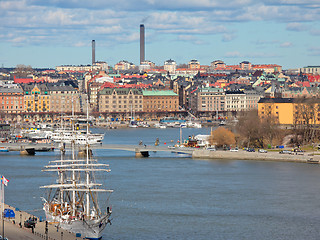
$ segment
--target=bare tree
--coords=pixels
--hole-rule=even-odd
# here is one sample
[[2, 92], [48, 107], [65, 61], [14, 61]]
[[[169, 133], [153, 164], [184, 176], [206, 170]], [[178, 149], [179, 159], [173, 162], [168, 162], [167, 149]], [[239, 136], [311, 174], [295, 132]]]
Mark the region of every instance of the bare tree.
[[301, 143], [302, 144], [311, 143], [309, 142], [314, 142], [317, 136], [316, 124], [317, 124], [318, 115], [320, 108], [319, 103], [320, 99], [306, 98], [299, 98], [295, 100], [294, 109], [294, 126], [296, 138], [296, 139], [299, 144], [299, 139], [297, 135], [298, 134], [302, 136]]
[[243, 112], [242, 114], [239, 118], [238, 124], [237, 124], [236, 128], [241, 140], [242, 140], [242, 145], [246, 145], [248, 147], [250, 146], [263, 145], [263, 138], [261, 138], [260, 129], [260, 121], [257, 110], [251, 110], [253, 111]]
[[15, 76], [20, 78], [24, 78], [26, 77], [33, 72], [33, 70], [31, 66], [29, 65], [27, 66], [22, 64], [18, 64], [15, 69]]

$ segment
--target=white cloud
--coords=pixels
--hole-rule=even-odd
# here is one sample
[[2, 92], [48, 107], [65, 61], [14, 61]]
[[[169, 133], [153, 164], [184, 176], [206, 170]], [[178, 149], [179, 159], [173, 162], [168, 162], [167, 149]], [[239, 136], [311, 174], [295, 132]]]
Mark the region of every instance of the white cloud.
[[228, 42], [233, 40], [237, 37], [235, 33], [225, 33], [224, 35], [223, 33], [222, 40], [224, 42]]
[[243, 56], [242, 54], [241, 56], [241, 53], [237, 51], [232, 51], [234, 52], [229, 52], [225, 53], [225, 57], [228, 58], [244, 57]]
[[291, 42], [284, 42], [280, 44], [281, 49], [282, 48], [286, 48], [294, 46], [293, 45], [293, 43]]
[[306, 26], [303, 24], [298, 22], [294, 22], [292, 23], [288, 23], [286, 27], [287, 30], [296, 31], [304, 31], [306, 30]]
[[309, 54], [307, 55], [312, 56], [320, 56], [320, 47], [313, 47], [315, 46], [308, 48], [308, 49]]
[[231, 51], [233, 52], [228, 52], [223, 55], [227, 58], [268, 58], [279, 57], [279, 55], [274, 53], [268, 52], [254, 52], [243, 54], [238, 51]]

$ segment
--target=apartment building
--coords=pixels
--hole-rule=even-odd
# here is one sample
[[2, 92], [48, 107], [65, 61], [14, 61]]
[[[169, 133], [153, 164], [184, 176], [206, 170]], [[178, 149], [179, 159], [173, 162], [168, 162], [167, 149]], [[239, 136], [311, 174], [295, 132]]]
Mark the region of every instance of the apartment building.
[[50, 96], [50, 101], [49, 99], [50, 107], [50, 111], [54, 113], [70, 113], [75, 112], [73, 113], [81, 112], [80, 100], [80, 96], [78, 90], [77, 90], [71, 86], [59, 86], [51, 84], [47, 84], [49, 85], [47, 86]]
[[171, 74], [175, 74], [176, 72], [176, 67], [177, 65], [175, 61], [171, 59], [170, 59], [166, 61], [165, 60], [164, 66], [164, 70], [168, 71], [170, 75]]
[[188, 68], [191, 69], [195, 70], [196, 69], [200, 69], [200, 64], [198, 60], [192, 59], [194, 60], [191, 60], [188, 64]]
[[247, 110], [247, 106], [246, 103], [247, 103], [246, 99], [246, 95], [243, 91], [239, 91], [239, 90], [237, 91], [226, 91], [225, 94], [225, 111], [230, 112], [236, 112], [245, 111]]
[[23, 91], [21, 87], [11, 88], [0, 87], [0, 111], [4, 113], [19, 113], [24, 112], [24, 95]]
[[50, 111], [50, 98], [49, 91], [46, 85], [44, 84], [39, 84], [35, 83], [37, 84], [26, 84], [22, 85], [22, 86], [24, 93], [24, 111], [28, 113], [51, 112]]
[[263, 93], [260, 93], [254, 90], [244, 90], [245, 96], [246, 96], [245, 99], [246, 103], [245, 101], [246, 110], [249, 111], [254, 109], [258, 109], [258, 103], [260, 99], [261, 98], [263, 97]]
[[261, 119], [265, 119], [271, 116], [275, 117], [279, 124], [289, 125], [298, 124], [307, 124], [306, 119], [303, 118], [302, 112], [308, 112], [308, 118], [309, 124], [320, 124], [320, 113], [318, 110], [320, 106], [320, 98], [306, 98], [302, 99], [292, 98], [261, 98], [258, 104], [258, 113]]
[[300, 68], [300, 72], [310, 74], [316, 75], [320, 75], [320, 66], [305, 66], [307, 67]]
[[206, 87], [204, 88], [199, 88], [191, 94], [190, 108], [197, 112], [221, 112], [225, 110], [225, 93], [223, 89], [219, 88]]
[[146, 112], [168, 112], [179, 111], [179, 95], [170, 90], [144, 90], [142, 91], [143, 97], [143, 111]]
[[98, 92], [98, 111], [101, 113], [122, 113], [139, 112], [143, 112], [143, 97], [141, 89], [117, 88], [104, 88]]

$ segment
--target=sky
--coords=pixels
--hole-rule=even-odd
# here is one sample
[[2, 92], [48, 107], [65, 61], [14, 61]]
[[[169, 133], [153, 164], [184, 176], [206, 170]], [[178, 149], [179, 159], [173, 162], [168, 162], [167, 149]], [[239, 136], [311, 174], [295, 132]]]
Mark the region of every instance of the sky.
[[139, 30], [140, 24], [145, 24], [146, 42], [145, 52], [146, 58], [158, 65], [163, 65], [165, 60], [172, 59], [179, 64], [187, 63], [192, 59], [197, 59], [201, 65], [208, 65], [215, 60], [222, 60], [229, 65], [238, 64], [243, 61], [249, 61], [254, 64], [279, 64], [285, 69], [320, 65], [320, 0], [153, 0], [0, 0], [0, 66], [7, 67], [14, 67], [19, 64], [30, 65], [35, 68], [53, 68], [59, 65], [84, 65], [91, 64], [91, 41], [96, 40], [96, 61], [106, 61], [111, 66], [122, 60], [126, 60], [135, 64], [139, 65]]

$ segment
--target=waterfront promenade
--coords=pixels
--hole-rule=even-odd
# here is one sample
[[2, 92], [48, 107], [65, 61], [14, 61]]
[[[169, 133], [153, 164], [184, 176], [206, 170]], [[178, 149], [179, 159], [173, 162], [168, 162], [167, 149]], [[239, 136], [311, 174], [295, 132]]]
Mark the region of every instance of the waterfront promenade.
[[235, 152], [219, 150], [221, 151], [211, 151], [203, 149], [196, 149], [192, 155], [193, 158], [204, 159], [237, 160], [247, 160], [268, 161], [291, 162], [298, 162], [305, 163], [311, 160], [311, 159], [316, 160], [320, 160], [320, 155], [313, 155], [313, 153], [304, 152], [303, 155], [293, 154], [281, 154], [277, 151], [270, 151], [266, 153], [253, 152], [249, 152], [242, 150]]
[[[83, 238], [78, 237], [74, 234], [57, 227], [53, 224], [48, 224], [48, 234], [45, 233], [46, 223], [45, 221], [41, 221], [41, 223], [37, 217], [37, 222], [33, 234], [31, 228], [24, 228], [24, 221], [35, 216], [32, 215], [23, 211], [21, 211], [9, 205], [5, 204], [5, 209], [12, 209], [15, 213], [15, 218], [5, 219], [4, 228], [4, 236], [11, 240], [41, 240], [45, 239], [52, 240], [79, 240]], [[1, 226], [0, 231], [0, 235], [2, 235], [3, 226], [2, 225], [2, 219], [0, 225]]]

